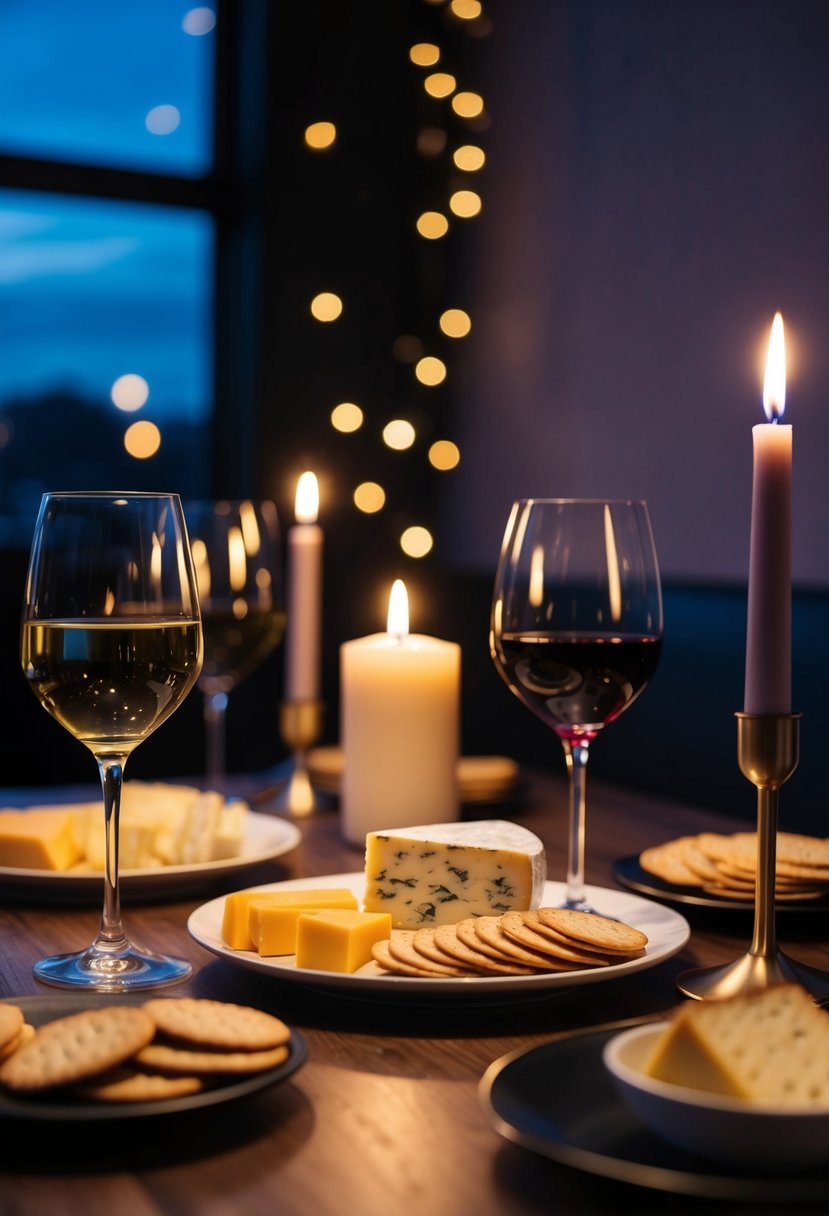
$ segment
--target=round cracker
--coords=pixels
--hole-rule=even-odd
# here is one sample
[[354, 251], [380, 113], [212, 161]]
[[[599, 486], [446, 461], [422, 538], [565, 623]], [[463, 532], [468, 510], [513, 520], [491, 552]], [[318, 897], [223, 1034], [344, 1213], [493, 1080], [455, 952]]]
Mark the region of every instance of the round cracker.
[[76, 1092], [85, 1098], [105, 1102], [124, 1103], [166, 1100], [182, 1097], [201, 1092], [205, 1087], [205, 1080], [201, 1077], [183, 1075], [177, 1076], [146, 1072], [125, 1065], [106, 1073], [85, 1085], [76, 1086]]
[[691, 838], [680, 838], [680, 839], [647, 848], [639, 854], [639, 864], [647, 872], [674, 885], [689, 886], [699, 885], [697, 876], [689, 866], [683, 854], [683, 840]]
[[389, 941], [384, 939], [372, 944], [372, 956], [379, 966], [391, 973], [400, 975], [427, 978], [431, 977], [438, 978], [438, 972], [427, 972], [418, 966], [411, 966], [393, 957], [389, 950]]
[[26, 1043], [30, 1041], [35, 1035], [35, 1030], [34, 1026], [24, 1022], [17, 1035], [0, 1049], [0, 1062], [6, 1059]]
[[593, 913], [564, 908], [538, 908], [537, 914], [541, 922], [559, 932], [564, 936], [608, 954], [639, 952], [647, 946], [648, 938], [643, 932], [628, 924]]
[[428, 959], [416, 950], [413, 943], [416, 930], [398, 930], [393, 933], [389, 943], [389, 952], [391, 957], [408, 966], [429, 974], [437, 975], [462, 977], [474, 974], [471, 970], [452, 963], [442, 963]]
[[515, 910], [501, 915], [500, 919], [501, 927], [506, 935], [520, 944], [532, 949], [585, 966], [608, 966], [607, 956], [583, 950], [574, 949], [562, 940], [557, 940], [549, 933], [540, 932], [538, 926], [542, 924], [534, 912], [520, 911]]
[[288, 1056], [288, 1046], [280, 1045], [266, 1050], [250, 1051], [192, 1050], [161, 1043], [152, 1043], [139, 1051], [135, 1056], [136, 1063], [149, 1071], [187, 1076], [198, 1075], [249, 1074], [267, 1070], [283, 1062]]
[[97, 1074], [126, 1060], [150, 1042], [156, 1031], [155, 1022], [145, 1010], [136, 1006], [106, 1006], [101, 1008], [87, 1010], [52, 1021], [39, 1028], [33, 1037], [0, 1066], [0, 1081], [15, 1091], [32, 1092], [72, 1083]]
[[474, 925], [476, 934], [481, 940], [508, 959], [531, 965], [538, 971], [564, 971], [576, 969], [576, 964], [562, 959], [555, 959], [549, 955], [527, 948], [514, 941], [505, 934], [500, 924], [500, 917], [482, 916], [475, 920]]
[[461, 939], [457, 931], [458, 925], [442, 925], [435, 928], [435, 942], [449, 957], [454, 959], [461, 965], [468, 965], [488, 974], [529, 975], [534, 973], [534, 968], [516, 962], [512, 962], [502, 957], [496, 958], [472, 947]]
[[191, 1045], [233, 1051], [260, 1051], [280, 1046], [290, 1039], [289, 1027], [277, 1017], [256, 1008], [203, 998], [161, 998], [150, 999], [142, 1006], [152, 1018], [163, 1035]]
[[[453, 957], [442, 950], [437, 942], [436, 927], [421, 927], [415, 931], [412, 943], [415, 950], [427, 960], [451, 966], [460, 967], [468, 970], [470, 974], [480, 974], [480, 968], [475, 960], [463, 960]], [[447, 929], [453, 926], [442, 926]]]

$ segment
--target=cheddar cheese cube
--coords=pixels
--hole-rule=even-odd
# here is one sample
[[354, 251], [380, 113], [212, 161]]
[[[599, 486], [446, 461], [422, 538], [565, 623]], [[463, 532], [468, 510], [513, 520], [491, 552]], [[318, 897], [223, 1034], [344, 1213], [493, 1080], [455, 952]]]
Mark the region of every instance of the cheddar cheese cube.
[[[346, 888], [299, 889], [276, 891], [269, 891], [258, 888], [249, 888], [227, 895], [224, 902], [222, 929], [222, 937], [226, 945], [237, 950], [256, 950], [259, 931], [259, 921], [256, 922], [256, 937], [252, 936], [250, 924], [250, 907], [255, 901], [259, 906], [258, 917], [263, 907], [301, 910], [319, 908], [357, 909], [356, 897]], [[293, 953], [293, 939], [290, 950], [284, 951], [271, 950], [270, 953]]]
[[391, 934], [391, 915], [387, 913], [371, 913], [333, 909], [301, 914], [298, 919], [296, 941], [296, 966], [300, 968], [352, 973], [372, 958], [372, 947], [375, 942], [389, 939]]
[[66, 809], [43, 809], [0, 811], [0, 866], [57, 871], [66, 871], [78, 862], [82, 855], [77, 842], [73, 817]]
[[324, 909], [358, 910], [357, 898], [347, 889], [335, 889], [330, 891], [296, 893], [302, 898], [293, 905], [275, 904], [254, 900], [248, 906], [248, 929], [255, 948], [261, 956], [294, 954], [296, 947], [297, 925], [299, 916], [305, 912]]

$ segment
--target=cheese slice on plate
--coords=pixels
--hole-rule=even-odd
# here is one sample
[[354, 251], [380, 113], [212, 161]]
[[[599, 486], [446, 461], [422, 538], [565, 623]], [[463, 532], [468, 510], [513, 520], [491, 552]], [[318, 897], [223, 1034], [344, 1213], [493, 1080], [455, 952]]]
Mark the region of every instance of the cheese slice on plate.
[[470, 916], [496, 915], [515, 909], [530, 909], [539, 906], [546, 877], [546, 862], [543, 844], [534, 833], [514, 823], [500, 819], [426, 825], [370, 832], [366, 838], [364, 911], [391, 913], [394, 928], [415, 928], [423, 925], [452, 924]]

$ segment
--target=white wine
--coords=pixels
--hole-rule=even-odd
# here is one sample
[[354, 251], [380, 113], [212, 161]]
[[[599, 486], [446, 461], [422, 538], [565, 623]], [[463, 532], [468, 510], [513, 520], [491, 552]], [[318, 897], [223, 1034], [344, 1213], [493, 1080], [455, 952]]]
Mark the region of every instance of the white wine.
[[122, 618], [28, 621], [22, 625], [22, 667], [33, 692], [54, 718], [97, 756], [128, 754], [175, 710], [190, 690], [199, 675], [202, 651], [201, 626], [198, 620], [165, 617], [134, 620]]

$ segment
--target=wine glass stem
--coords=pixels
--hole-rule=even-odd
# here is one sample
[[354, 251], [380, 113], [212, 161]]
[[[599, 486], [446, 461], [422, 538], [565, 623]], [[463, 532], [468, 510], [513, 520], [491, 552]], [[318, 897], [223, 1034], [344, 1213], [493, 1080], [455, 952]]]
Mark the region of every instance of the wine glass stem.
[[566, 881], [566, 906], [586, 905], [586, 893], [584, 880], [586, 771], [589, 753], [589, 739], [562, 739], [569, 781], [569, 827]]
[[109, 951], [123, 950], [129, 944], [123, 929], [121, 918], [119, 883], [119, 818], [124, 766], [126, 756], [120, 757], [97, 758], [103, 792], [105, 832], [105, 868], [104, 901], [101, 925], [95, 945], [98, 949]]
[[228, 697], [224, 691], [212, 694], [204, 693], [204, 716], [206, 743], [206, 776], [210, 788], [219, 791], [223, 789], [226, 771], [225, 747], [226, 743], [225, 730], [225, 719]]

